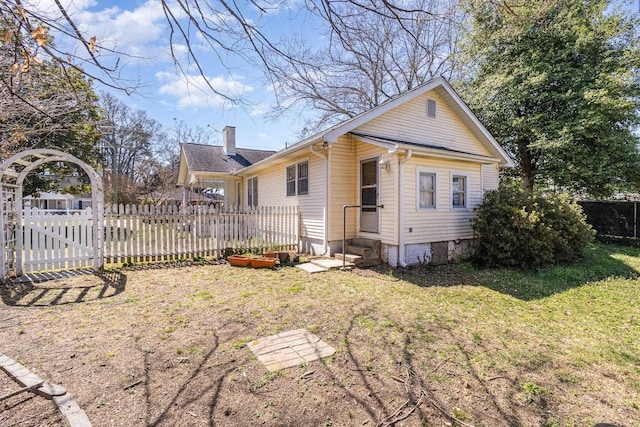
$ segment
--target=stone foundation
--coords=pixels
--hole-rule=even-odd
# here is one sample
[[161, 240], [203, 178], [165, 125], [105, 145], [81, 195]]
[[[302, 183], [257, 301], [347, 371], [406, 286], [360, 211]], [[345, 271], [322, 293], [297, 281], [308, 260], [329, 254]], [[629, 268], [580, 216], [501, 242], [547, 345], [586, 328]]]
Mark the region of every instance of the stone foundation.
[[[470, 257], [472, 253], [473, 240], [469, 239], [463, 239], [450, 241], [410, 244], [405, 245], [405, 258], [407, 266], [425, 264], [439, 265], [464, 260]], [[399, 260], [399, 253], [398, 246], [382, 244], [382, 260], [390, 265], [395, 267], [400, 265]]]

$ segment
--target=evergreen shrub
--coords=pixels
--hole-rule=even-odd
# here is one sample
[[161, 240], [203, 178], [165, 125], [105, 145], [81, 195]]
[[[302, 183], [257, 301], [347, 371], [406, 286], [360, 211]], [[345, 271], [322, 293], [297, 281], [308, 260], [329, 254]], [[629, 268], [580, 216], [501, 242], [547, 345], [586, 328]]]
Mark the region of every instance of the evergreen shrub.
[[487, 193], [482, 204], [477, 210], [477, 215], [473, 222], [476, 243], [474, 251], [474, 259], [479, 265], [491, 267], [500, 266], [523, 268], [538, 268], [548, 265], [570, 263], [581, 258], [594, 235], [593, 229], [586, 222], [586, 218], [580, 206], [566, 195], [557, 193], [533, 194], [515, 185], [504, 183], [496, 190]]

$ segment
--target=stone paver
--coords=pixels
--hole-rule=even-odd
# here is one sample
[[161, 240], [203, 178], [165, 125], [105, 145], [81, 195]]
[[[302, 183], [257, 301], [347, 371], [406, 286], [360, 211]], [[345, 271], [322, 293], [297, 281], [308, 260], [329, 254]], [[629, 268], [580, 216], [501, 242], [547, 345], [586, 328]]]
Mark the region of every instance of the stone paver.
[[[306, 271], [311, 274], [332, 270], [341, 269], [343, 266], [343, 262], [341, 259], [333, 258], [317, 258], [313, 259], [309, 262], [296, 265], [296, 267]], [[353, 268], [355, 264], [347, 261], [344, 265], [344, 267], [349, 268]]]
[[72, 395], [68, 393], [64, 387], [43, 380], [13, 359], [0, 353], [0, 369], [8, 375], [15, 381], [25, 387], [34, 387], [34, 392], [43, 397], [53, 401], [66, 419], [67, 423], [70, 427], [91, 427], [91, 424], [86, 414], [78, 405]]
[[324, 272], [328, 271], [328, 269], [322, 267], [311, 263], [304, 263], [300, 264], [297, 264], [296, 267], [297, 268], [301, 269], [311, 274], [317, 273]]
[[247, 345], [257, 357], [259, 361], [263, 363], [269, 371], [275, 371], [286, 368], [297, 366], [305, 362], [310, 362], [335, 354], [335, 349], [322, 341], [315, 335], [304, 329], [298, 329], [262, 338], [249, 342]]
[[65, 395], [53, 397], [53, 400], [65, 418], [66, 418], [69, 425], [75, 427], [91, 427], [92, 425], [84, 410], [81, 409], [71, 394], [67, 393]]

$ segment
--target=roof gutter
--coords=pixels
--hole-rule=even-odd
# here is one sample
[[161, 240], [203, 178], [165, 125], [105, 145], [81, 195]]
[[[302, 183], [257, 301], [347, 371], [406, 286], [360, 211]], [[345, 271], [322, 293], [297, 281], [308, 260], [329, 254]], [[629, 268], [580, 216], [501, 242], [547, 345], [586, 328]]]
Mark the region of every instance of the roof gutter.
[[398, 214], [399, 218], [398, 223], [398, 241], [399, 245], [398, 250], [398, 262], [401, 267], [407, 267], [404, 241], [405, 243], [404, 234], [404, 182], [403, 184], [404, 165], [413, 155], [413, 151], [409, 148], [406, 152], [404, 157], [399, 158], [398, 174], [399, 172], [398, 183], [399, 188], [398, 195]]
[[325, 183], [323, 191], [324, 191], [323, 198], [324, 198], [323, 219], [324, 228], [323, 233], [323, 242], [324, 250], [323, 257], [330, 256], [330, 247], [328, 241], [328, 231], [330, 228], [330, 218], [328, 214], [329, 210], [329, 172], [328, 151], [324, 152], [326, 146], [327, 151], [330, 147], [326, 142], [323, 146], [323, 151], [316, 151], [316, 150], [313, 144], [309, 145], [309, 149], [311, 153], [320, 158], [323, 159], [323, 179]]

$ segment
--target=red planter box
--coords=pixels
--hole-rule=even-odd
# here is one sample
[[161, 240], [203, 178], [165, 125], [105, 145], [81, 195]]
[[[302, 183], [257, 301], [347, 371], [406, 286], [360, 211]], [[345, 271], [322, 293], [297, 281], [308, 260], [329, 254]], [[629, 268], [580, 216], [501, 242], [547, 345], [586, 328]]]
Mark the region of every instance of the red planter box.
[[256, 258], [251, 258], [250, 263], [251, 261], [251, 266], [254, 268], [272, 268], [274, 267], [276, 262], [276, 258], [270, 258], [258, 257]]
[[228, 261], [232, 266], [243, 267], [247, 267], [250, 263], [251, 265], [251, 258], [247, 257], [248, 256], [237, 255], [233, 255], [228, 257]]

